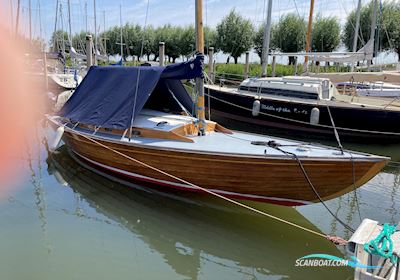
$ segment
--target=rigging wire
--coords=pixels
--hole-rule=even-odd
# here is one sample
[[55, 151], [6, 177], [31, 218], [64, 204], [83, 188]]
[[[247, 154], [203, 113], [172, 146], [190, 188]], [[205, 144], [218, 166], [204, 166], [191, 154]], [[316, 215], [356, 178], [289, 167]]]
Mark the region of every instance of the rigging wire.
[[[137, 95], [139, 84], [141, 70], [140, 66], [138, 69], [138, 73], [135, 90], [133, 107], [132, 110], [132, 116], [130, 126], [130, 133], [129, 138], [131, 138], [132, 134], [132, 130], [135, 112], [136, 109]], [[150, 0], [147, 0], [147, 4], [145, 16], [145, 21], [143, 31], [141, 46], [140, 55], [138, 58], [138, 60], [143, 56], [144, 42], [146, 34], [147, 23], [149, 8]]]
[[287, 155], [291, 155], [297, 162], [301, 170], [303, 175], [314, 193], [317, 197], [320, 202], [325, 208], [332, 216], [334, 218], [344, 227], [348, 230], [354, 233], [356, 231], [355, 230], [343, 221], [334, 213], [331, 210], [325, 202], [321, 197], [313, 184], [310, 179], [301, 161], [298, 157], [297, 154], [290, 152], [282, 150], [276, 142], [272, 143], [268, 141], [268, 146], [273, 148]]

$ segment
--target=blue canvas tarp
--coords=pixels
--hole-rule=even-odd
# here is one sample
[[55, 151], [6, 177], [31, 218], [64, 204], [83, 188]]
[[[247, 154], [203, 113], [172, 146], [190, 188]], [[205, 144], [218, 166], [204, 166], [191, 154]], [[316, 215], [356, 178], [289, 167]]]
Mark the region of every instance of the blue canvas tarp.
[[180, 80], [191, 79], [202, 76], [203, 64], [203, 56], [197, 56], [196, 59], [187, 62], [171, 65], [164, 67], [150, 67], [146, 66], [134, 67], [99, 67], [95, 66], [91, 68], [72, 96], [66, 103], [62, 109], [62, 116], [70, 119], [71, 121], [108, 128], [125, 129], [130, 127], [132, 121], [140, 112], [148, 101], [151, 108], [163, 108], [166, 106], [171, 106], [170, 111], [182, 106], [190, 111], [192, 107], [192, 100], [183, 86]]

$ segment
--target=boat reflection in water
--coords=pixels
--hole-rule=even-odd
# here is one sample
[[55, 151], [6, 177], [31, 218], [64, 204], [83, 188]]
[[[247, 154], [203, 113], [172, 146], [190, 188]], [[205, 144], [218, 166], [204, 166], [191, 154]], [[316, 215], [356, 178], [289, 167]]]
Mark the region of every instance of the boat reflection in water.
[[[160, 254], [165, 262], [179, 275], [193, 279], [202, 278], [201, 275], [212, 275], [219, 279], [223, 277], [246, 279], [255, 279], [266, 278], [270, 279], [285, 278], [305, 279], [309, 278], [342, 279], [352, 276], [352, 271], [346, 267], [309, 267], [295, 267], [295, 260], [307, 254], [322, 253], [342, 256], [341, 252], [328, 241], [280, 223], [258, 216], [219, 200], [197, 194], [162, 192], [134, 185], [128, 188], [96, 174], [78, 164], [70, 155], [64, 145], [47, 159], [49, 173], [54, 175], [63, 185], [68, 185], [85, 201], [98, 212], [103, 214], [131, 232], [147, 244], [151, 250]], [[252, 202], [252, 205], [264, 211], [297, 223], [314, 230], [319, 230], [293, 208]]]

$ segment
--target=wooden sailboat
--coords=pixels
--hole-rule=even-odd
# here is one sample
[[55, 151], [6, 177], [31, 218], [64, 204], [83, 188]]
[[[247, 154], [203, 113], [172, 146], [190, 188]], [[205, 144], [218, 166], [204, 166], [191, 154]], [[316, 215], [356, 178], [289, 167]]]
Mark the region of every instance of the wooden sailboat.
[[[63, 140], [74, 155], [87, 164], [102, 172], [107, 172], [120, 177], [127, 181], [140, 181], [149, 183], [151, 187], [170, 187], [176, 189], [197, 192], [203, 192], [202, 188], [228, 197], [263, 201], [285, 205], [300, 205], [336, 197], [364, 184], [373, 177], [385, 166], [388, 158], [330, 148], [265, 136], [230, 131], [214, 122], [205, 120], [204, 115], [203, 70], [203, 39], [201, 14], [202, 0], [196, 0], [196, 11], [197, 49], [199, 53], [195, 59], [183, 63], [161, 67], [92, 67], [76, 91], [63, 107], [61, 115], [49, 117], [50, 122], [59, 127], [58, 138], [63, 134]], [[189, 113], [193, 107], [193, 102], [180, 81], [189, 79], [196, 79], [197, 99], [197, 117], [193, 117]], [[305, 179], [305, 171], [312, 184]]]

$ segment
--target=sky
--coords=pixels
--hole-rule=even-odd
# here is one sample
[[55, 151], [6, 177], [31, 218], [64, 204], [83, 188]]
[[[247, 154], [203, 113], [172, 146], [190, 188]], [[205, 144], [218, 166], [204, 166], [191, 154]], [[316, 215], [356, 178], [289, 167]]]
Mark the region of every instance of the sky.
[[[194, 23], [194, 0], [96, 0], [96, 4], [98, 29], [102, 30], [111, 26], [119, 25], [119, 5], [122, 5], [122, 21], [144, 25], [147, 5], [149, 1], [149, 10], [147, 24], [155, 26], [159, 26], [168, 23], [175, 25], [185, 25]], [[255, 26], [261, 24], [265, 16], [265, 0], [203, 0], [204, 6], [204, 24], [215, 27], [221, 20], [232, 9], [252, 21]], [[31, 0], [33, 32], [35, 37], [41, 35], [49, 39], [54, 29], [56, 5], [56, 0]], [[94, 31], [94, 0], [71, 0], [71, 20], [73, 33], [86, 29], [85, 3], [87, 3], [89, 30]], [[319, 13], [325, 16], [335, 16], [343, 23], [348, 13], [356, 6], [356, 0], [315, 0], [315, 15]], [[277, 21], [279, 17], [287, 13], [297, 13], [304, 18], [308, 18], [310, 0], [274, 0], [272, 11], [272, 21]], [[17, 0], [0, 0], [2, 5], [1, 15], [9, 26], [11, 22], [10, 17], [11, 12], [10, 1], [13, 5], [14, 23], [17, 4]], [[29, 0], [21, 0], [21, 18], [23, 22], [20, 30], [28, 35], [28, 14]], [[58, 25], [59, 29], [63, 25], [65, 30], [68, 30], [68, 17], [67, 0], [59, 0], [63, 7], [62, 16], [62, 24], [59, 16]]]
[[[170, 23], [174, 25], [186, 25], [194, 23], [194, 6], [195, 0], [96, 0], [97, 25], [100, 32], [112, 26], [119, 25], [120, 18], [118, 6], [122, 5], [122, 22], [137, 23], [145, 26], [146, 10], [149, 2], [147, 25], [158, 26]], [[258, 26], [265, 20], [267, 0], [203, 0], [204, 9], [203, 13], [204, 19], [204, 24], [214, 27], [233, 9], [243, 16], [251, 20], [254, 26]], [[49, 42], [55, 23], [56, 0], [31, 0], [33, 37], [43, 36]], [[342, 25], [350, 12], [356, 8], [357, 0], [315, 0], [314, 15], [331, 16], [338, 18]], [[89, 31], [94, 32], [94, 0], [71, 0], [71, 16], [72, 34], [86, 29], [85, 3], [87, 3], [88, 18], [87, 18]], [[274, 0], [272, 10], [272, 22], [278, 21], [281, 16], [290, 13], [296, 13], [307, 20], [310, 6], [310, 0]], [[15, 19], [17, 0], [0, 0], [1, 9], [0, 14], [8, 28], [11, 23], [11, 10], [13, 10], [13, 18], [15, 26]], [[21, 17], [22, 21], [20, 31], [28, 35], [29, 33], [28, 0], [21, 0]], [[62, 5], [62, 16], [58, 15], [58, 29], [62, 28], [68, 32], [68, 17], [67, 0], [58, 0]], [[366, 4], [370, 0], [362, 0], [362, 4]], [[10, 3], [13, 3], [12, 9]]]

